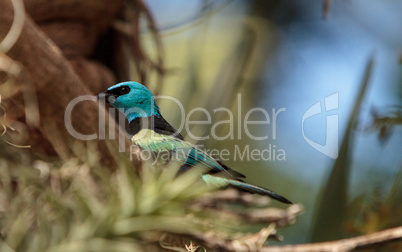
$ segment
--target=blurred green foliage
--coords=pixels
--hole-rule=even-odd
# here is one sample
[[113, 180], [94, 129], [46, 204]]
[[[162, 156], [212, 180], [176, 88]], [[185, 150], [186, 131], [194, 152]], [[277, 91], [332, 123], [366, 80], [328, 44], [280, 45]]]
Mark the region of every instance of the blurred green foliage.
[[[157, 251], [164, 247], [170, 247], [185, 251], [185, 247], [200, 239], [237, 239], [237, 243], [242, 243], [241, 233], [246, 229], [258, 232], [262, 225], [253, 225], [253, 221], [245, 220], [244, 216], [255, 207], [251, 206], [241, 207], [242, 203], [236, 207], [241, 215], [230, 214], [222, 210], [202, 206], [202, 196], [212, 190], [199, 180], [201, 170], [195, 169], [176, 178], [177, 167], [159, 167], [143, 164], [140, 175], [136, 173], [131, 163], [124, 154], [116, 154], [115, 158], [119, 161], [119, 166], [114, 172], [99, 163], [96, 148], [90, 144], [86, 146], [77, 143], [73, 148], [75, 156], [68, 160], [52, 162], [37, 159], [32, 161], [26, 155], [24, 159], [12, 159], [8, 154], [12, 156], [16, 148], [0, 140], [0, 147], [3, 152], [0, 158], [0, 224], [1, 230], [0, 251]], [[268, 236], [275, 231], [275, 225], [271, 225], [267, 234], [253, 242], [244, 241], [262, 246]], [[188, 238], [182, 242], [180, 236], [172, 236], [165, 242], [166, 234], [181, 234]], [[286, 225], [287, 221], [282, 221], [277, 225]], [[270, 221], [262, 220], [266, 227]], [[263, 201], [264, 207], [270, 201]]]

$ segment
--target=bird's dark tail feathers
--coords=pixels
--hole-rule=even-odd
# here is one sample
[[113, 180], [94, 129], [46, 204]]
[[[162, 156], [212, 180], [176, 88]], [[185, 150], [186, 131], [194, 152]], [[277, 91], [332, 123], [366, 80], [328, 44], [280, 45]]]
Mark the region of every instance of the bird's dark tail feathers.
[[268, 196], [283, 203], [289, 204], [293, 204], [293, 203], [284, 197], [268, 189], [261, 187], [249, 184], [242, 181], [235, 180], [209, 175], [203, 175], [202, 177], [204, 181], [208, 184], [219, 187], [228, 186], [232, 186], [238, 189], [265, 196]]
[[233, 180], [229, 180], [230, 185], [234, 186], [234, 187], [264, 196], [268, 196], [274, 199], [287, 204], [293, 204], [293, 203], [284, 197], [268, 189], [253, 185], [244, 182]]

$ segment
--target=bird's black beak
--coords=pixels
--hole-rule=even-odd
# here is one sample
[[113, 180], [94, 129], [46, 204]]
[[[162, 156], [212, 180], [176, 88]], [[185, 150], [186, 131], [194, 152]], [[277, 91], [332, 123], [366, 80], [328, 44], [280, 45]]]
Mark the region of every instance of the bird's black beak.
[[110, 103], [109, 98], [111, 98], [111, 96], [108, 92], [104, 92], [102, 93], [101, 93], [97, 95], [96, 96], [97, 99], [101, 101], [106, 101], [104, 102]]

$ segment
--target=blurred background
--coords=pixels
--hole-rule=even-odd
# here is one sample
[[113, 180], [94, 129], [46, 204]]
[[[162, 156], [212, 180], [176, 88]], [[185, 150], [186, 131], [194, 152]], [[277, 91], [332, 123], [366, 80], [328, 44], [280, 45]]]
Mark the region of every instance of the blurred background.
[[[402, 84], [402, 31], [402, 2], [395, 0], [314, 0], [308, 1], [286, 0], [184, 0], [53, 1], [27, 0], [12, 12], [10, 1], [0, 0], [0, 36], [7, 35], [14, 18], [10, 13], [25, 13], [31, 17], [22, 22], [18, 19], [22, 29], [13, 33], [15, 40], [0, 48], [0, 166], [1, 173], [0, 211], [1, 241], [7, 236], [6, 244], [17, 251], [42, 250], [53, 244], [75, 245], [76, 241], [82, 242], [82, 251], [88, 251], [89, 238], [109, 238], [111, 249], [117, 248], [114, 241], [126, 243], [126, 237], [133, 238], [134, 251], [151, 241], [161, 248], [161, 237], [143, 235], [143, 223], [149, 224], [148, 231], [183, 233], [202, 232], [209, 236], [211, 227], [228, 232], [227, 236], [220, 236], [223, 242], [233, 242], [227, 238], [248, 232], [256, 234], [269, 223], [234, 222], [211, 214], [191, 219], [194, 214], [187, 211], [188, 202], [198, 195], [191, 181], [179, 195], [173, 189], [176, 180], [167, 182], [159, 177], [153, 183], [133, 172], [142, 168], [117, 154], [117, 141], [101, 140], [79, 141], [66, 130], [65, 111], [72, 100], [80, 96], [98, 94], [118, 82], [130, 80], [144, 83], [157, 97], [163, 116], [189, 140], [208, 150], [229, 151], [227, 165], [247, 176], [246, 181], [270, 189], [305, 208], [294, 225], [278, 229], [278, 235], [285, 237], [281, 245], [336, 240], [370, 233], [402, 225]], [[86, 134], [99, 133], [99, 102], [87, 101], [76, 106], [71, 123], [77, 131]], [[244, 121], [263, 121], [268, 119], [261, 111], [268, 112], [270, 123], [247, 125], [250, 134], [257, 137], [269, 136], [262, 140], [250, 137], [245, 129]], [[269, 150], [272, 157], [264, 161], [257, 153], [257, 161], [250, 157], [252, 150]], [[120, 232], [112, 227], [123, 221], [135, 231]], [[282, 208], [275, 213], [292, 215], [286, 205], [273, 201], [274, 207]], [[190, 128], [181, 128], [184, 121], [211, 121], [206, 124], [192, 123]], [[199, 223], [205, 219], [203, 227], [186, 229], [186, 224]], [[156, 216], [165, 217], [169, 224], [164, 229]], [[110, 122], [109, 137], [119, 129]], [[247, 150], [250, 158], [240, 159], [238, 154]], [[97, 251], [105, 251], [104, 243], [96, 243]], [[245, 204], [244, 215], [255, 208]], [[131, 217], [145, 218], [137, 222], [127, 222]], [[400, 250], [401, 244], [394, 243], [393, 251]], [[329, 154], [320, 152], [318, 147], [329, 149]], [[213, 138], [214, 132], [223, 139]], [[194, 136], [205, 138], [198, 141]]]
[[[299, 243], [334, 239], [372, 232], [389, 227], [401, 225], [401, 187], [402, 143], [401, 118], [402, 78], [401, 59], [402, 34], [398, 24], [402, 23], [402, 2], [365, 0], [341, 1], [268, 1], [216, 0], [180, 1], [145, 0], [158, 26], [164, 48], [165, 73], [159, 94], [175, 97], [183, 103], [186, 113], [197, 107], [205, 108], [212, 113], [212, 124], [220, 120], [229, 120], [225, 113], [213, 113], [214, 108], [227, 107], [237, 116], [238, 111], [238, 93], [242, 95], [241, 108], [243, 119], [246, 112], [255, 107], [262, 107], [272, 116], [272, 109], [287, 109], [278, 115], [276, 123], [276, 140], [272, 136], [272, 125], [250, 125], [250, 132], [257, 136], [269, 135], [269, 139], [256, 141], [243, 134], [242, 139], [217, 140], [212, 138], [197, 143], [208, 148], [235, 150], [235, 146], [265, 149], [269, 146], [281, 149], [287, 154], [285, 160], [254, 161], [250, 160], [225, 161], [228, 165], [247, 175], [248, 182], [267, 187], [285, 196], [294, 202], [304, 204], [305, 212], [294, 225], [280, 232], [285, 238], [284, 243]], [[335, 160], [312, 148], [302, 136], [302, 115], [312, 106], [334, 93], [338, 94], [338, 109], [326, 112], [323, 106], [323, 112], [306, 120], [304, 130], [306, 137], [320, 144], [325, 145], [327, 116], [337, 115], [339, 130], [339, 157]], [[176, 103], [164, 99], [159, 102], [164, 117], [178, 128], [183, 118]], [[156, 55], [153, 36], [144, 24], [141, 38], [149, 54]], [[211, 135], [211, 127], [207, 125], [195, 125], [191, 132], [199, 137]], [[147, 78], [147, 85], [152, 89], [157, 90], [158, 75], [152, 72]], [[191, 118], [195, 120], [206, 120], [205, 113], [196, 111]], [[250, 115], [250, 120], [264, 120], [263, 114], [257, 112]], [[229, 130], [225, 125], [216, 129], [224, 136]]]

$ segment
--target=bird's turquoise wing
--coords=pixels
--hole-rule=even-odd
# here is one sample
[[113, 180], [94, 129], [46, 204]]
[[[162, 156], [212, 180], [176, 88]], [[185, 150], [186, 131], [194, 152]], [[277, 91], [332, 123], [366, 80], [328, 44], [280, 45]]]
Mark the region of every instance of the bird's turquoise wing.
[[170, 135], [159, 134], [149, 129], [143, 129], [134, 136], [132, 137], [132, 141], [143, 149], [149, 151], [157, 153], [168, 151], [172, 153], [172, 159], [176, 160], [183, 164], [179, 172], [183, 172], [193, 167], [205, 168], [210, 173], [220, 173], [221, 176], [233, 178], [240, 178], [245, 176], [228, 168], [212, 157], [192, 144], [188, 142]]
[[269, 196], [279, 201], [289, 204], [292, 202], [268, 189], [248, 184], [239, 179], [240, 178], [244, 177], [244, 175], [232, 170], [221, 164], [215, 159], [206, 153], [190, 143], [170, 135], [159, 134], [154, 131], [147, 129], [143, 129], [133, 136], [132, 141], [144, 150], [151, 151], [156, 153], [163, 152], [171, 152], [172, 158], [181, 163], [182, 165], [179, 172], [185, 171], [194, 167], [197, 167], [206, 169], [208, 174], [205, 174], [201, 176], [206, 183], [214, 187], [221, 187], [232, 186], [241, 190]]

